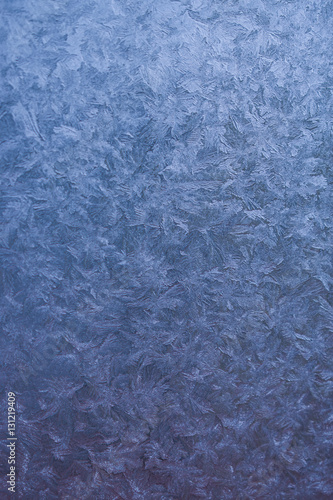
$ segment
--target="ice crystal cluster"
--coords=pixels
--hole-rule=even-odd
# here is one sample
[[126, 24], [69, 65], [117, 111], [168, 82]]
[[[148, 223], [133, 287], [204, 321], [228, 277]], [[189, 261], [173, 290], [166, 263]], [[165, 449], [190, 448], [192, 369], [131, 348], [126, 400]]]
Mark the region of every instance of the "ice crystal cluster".
[[[0, 0], [1, 20], [0, 38], [1, 102], [0, 118], [1, 232], [1, 421], [5, 422], [6, 392], [15, 391], [17, 400], [17, 498], [28, 500], [229, 500], [332, 499], [332, 232], [332, 174], [333, 2], [323, 0]], [[1, 498], [7, 499], [6, 427], [1, 425]]]

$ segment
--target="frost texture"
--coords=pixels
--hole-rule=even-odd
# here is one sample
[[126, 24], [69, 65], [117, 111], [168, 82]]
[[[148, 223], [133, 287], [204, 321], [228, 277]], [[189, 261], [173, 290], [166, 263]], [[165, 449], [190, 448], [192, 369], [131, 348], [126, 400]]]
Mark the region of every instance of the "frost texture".
[[[18, 499], [128, 500], [332, 499], [332, 277], [331, 268], [332, 96], [333, 80], [332, 61], [333, 5], [331, 1], [303, 0], [174, 0], [1, 0], [1, 232], [2, 289], [1, 300], [2, 422], [5, 414], [6, 390], [18, 393]], [[1, 498], [6, 498], [6, 430], [1, 428]]]

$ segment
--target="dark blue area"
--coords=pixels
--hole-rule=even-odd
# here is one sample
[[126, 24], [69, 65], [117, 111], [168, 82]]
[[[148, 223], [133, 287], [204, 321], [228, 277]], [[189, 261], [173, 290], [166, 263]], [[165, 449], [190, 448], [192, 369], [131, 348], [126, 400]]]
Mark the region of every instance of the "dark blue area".
[[[1, 100], [0, 112], [1, 322], [1, 421], [6, 422], [6, 392], [15, 391], [17, 400], [18, 472], [17, 499], [140, 500], [332, 499], [332, 195], [332, 61], [333, 5], [331, 1], [303, 0], [149, 0], [0, 0], [1, 20], [0, 38]], [[7, 498], [6, 426], [1, 427], [1, 498]]]

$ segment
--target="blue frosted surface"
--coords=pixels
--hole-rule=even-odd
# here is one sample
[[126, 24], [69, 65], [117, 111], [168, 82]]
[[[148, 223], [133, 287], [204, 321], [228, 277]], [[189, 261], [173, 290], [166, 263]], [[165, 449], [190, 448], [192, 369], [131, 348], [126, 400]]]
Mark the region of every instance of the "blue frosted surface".
[[[187, 0], [122, 1], [112, 0], [0, 0], [1, 20], [0, 38], [1, 100], [0, 116], [1, 324], [1, 422], [6, 410], [6, 391], [17, 393], [18, 499], [115, 500], [229, 500], [332, 499], [332, 232], [332, 61], [333, 5], [331, 1]], [[6, 429], [1, 428], [1, 498], [7, 498]]]

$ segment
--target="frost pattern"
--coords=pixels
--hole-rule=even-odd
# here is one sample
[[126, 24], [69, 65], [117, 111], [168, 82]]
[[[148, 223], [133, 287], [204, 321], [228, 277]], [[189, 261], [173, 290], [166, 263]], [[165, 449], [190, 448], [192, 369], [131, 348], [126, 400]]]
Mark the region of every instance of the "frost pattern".
[[[178, 500], [290, 499], [311, 500], [332, 498], [332, 238], [332, 63], [333, 3], [327, 0], [214, 0], [1, 0], [1, 109], [0, 115], [1, 171], [1, 323], [2, 401], [7, 390], [17, 392], [19, 449], [18, 497], [23, 499]], [[2, 499], [6, 494], [6, 460], [1, 460]], [[0, 455], [7, 457], [4, 443]]]

